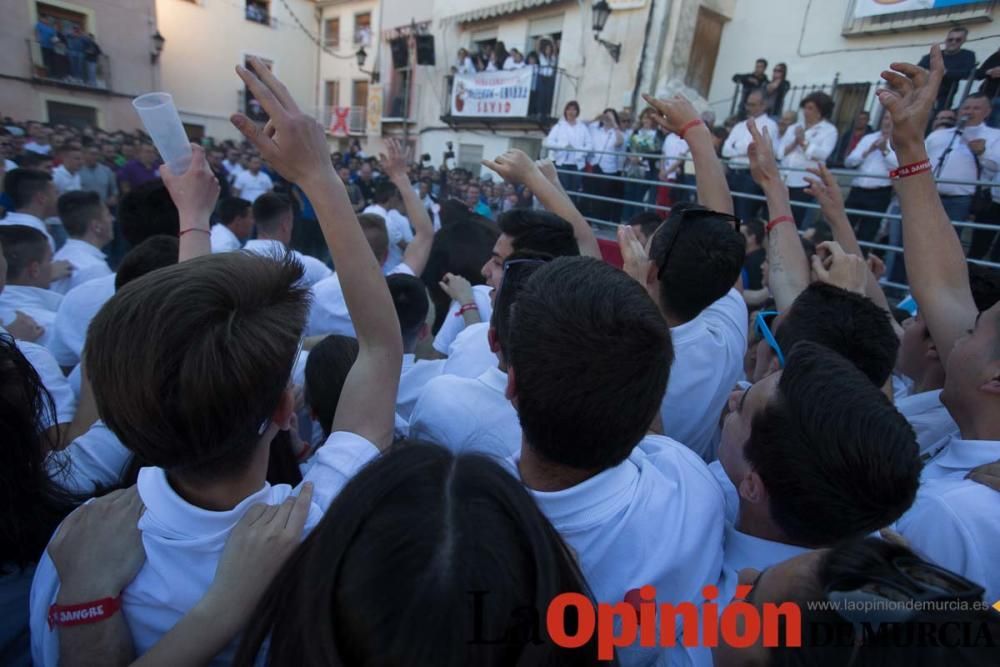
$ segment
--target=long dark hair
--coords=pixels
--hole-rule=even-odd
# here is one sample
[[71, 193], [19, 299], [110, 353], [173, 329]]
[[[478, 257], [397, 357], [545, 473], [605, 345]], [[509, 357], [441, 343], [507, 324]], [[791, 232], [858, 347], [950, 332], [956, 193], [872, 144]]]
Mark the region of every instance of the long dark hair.
[[7, 574], [10, 567], [24, 568], [38, 561], [54, 530], [78, 502], [54, 483], [46, 466], [46, 456], [54, 445], [44, 425], [58, 423], [54, 401], [31, 364], [20, 351], [11, 335], [3, 334], [0, 338], [0, 430], [4, 435], [4, 443], [0, 450], [0, 492], [4, 496], [0, 511], [0, 573]]
[[564, 591], [590, 595], [582, 575], [561, 539], [519, 482], [488, 458], [477, 455], [457, 455], [437, 446], [403, 441], [358, 473], [331, 505], [322, 521], [283, 567], [258, 606], [244, 635], [233, 664], [251, 665], [269, 638], [267, 664], [314, 666], [377, 664], [478, 665], [539, 664], [579, 665], [597, 663], [594, 641], [572, 652], [555, 646], [542, 631], [548, 603]]

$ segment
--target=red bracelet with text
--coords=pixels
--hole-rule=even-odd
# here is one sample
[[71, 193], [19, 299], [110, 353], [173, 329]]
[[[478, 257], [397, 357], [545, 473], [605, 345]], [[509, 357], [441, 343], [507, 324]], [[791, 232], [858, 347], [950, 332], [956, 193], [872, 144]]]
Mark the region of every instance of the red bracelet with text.
[[795, 223], [793, 216], [783, 215], [775, 218], [768, 222], [766, 226], [766, 232], [770, 233], [774, 227], [781, 223], [786, 222]]
[[932, 165], [930, 159], [925, 160], [907, 165], [901, 166], [895, 170], [891, 170], [889, 174], [891, 180], [895, 180], [922, 173], [931, 170]]
[[461, 306], [460, 308], [455, 314], [456, 317], [460, 317], [466, 312], [473, 310], [478, 310], [478, 306], [474, 303], [469, 303], [471, 304], [466, 304]]
[[695, 119], [690, 121], [683, 126], [678, 133], [681, 139], [684, 139], [687, 132], [691, 129], [698, 126], [703, 124], [703, 121], [700, 119]]
[[56, 627], [69, 627], [98, 622], [111, 617], [121, 609], [121, 599], [120, 595], [113, 598], [106, 598], [75, 605], [62, 605], [54, 604], [50, 606], [48, 616], [48, 623], [50, 630]]

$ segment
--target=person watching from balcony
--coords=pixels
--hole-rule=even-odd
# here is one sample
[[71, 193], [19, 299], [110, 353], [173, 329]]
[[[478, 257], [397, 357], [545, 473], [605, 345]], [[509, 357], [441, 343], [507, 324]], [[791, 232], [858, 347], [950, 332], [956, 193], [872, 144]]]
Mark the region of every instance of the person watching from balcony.
[[41, 51], [43, 67], [47, 76], [52, 76], [54, 57], [54, 47], [58, 34], [52, 17], [48, 15], [41, 15], [35, 27], [35, 35]]
[[846, 159], [860, 142], [862, 138], [874, 132], [870, 124], [871, 114], [866, 110], [862, 110], [856, 115], [851, 128], [843, 133], [839, 138], [836, 149], [827, 161], [828, 167], [843, 167]]
[[777, 63], [772, 70], [772, 80], [765, 85], [765, 96], [769, 114], [773, 117], [781, 116], [782, 112], [785, 96], [790, 87], [790, 84], [787, 79], [787, 65], [784, 63]]
[[[799, 105], [803, 120], [789, 127], [781, 139], [780, 151], [778, 151], [782, 168], [793, 169], [786, 174], [786, 184], [789, 190], [789, 199], [793, 202], [803, 202], [812, 201], [812, 197], [805, 191], [808, 185], [805, 169], [811, 167], [815, 168], [824, 163], [836, 147], [838, 136], [836, 127], [828, 120], [832, 114], [834, 107], [833, 99], [824, 92], [814, 92], [804, 98]], [[793, 215], [797, 226], [801, 228], [806, 219], [807, 209], [796, 205], [793, 209]]]
[[768, 63], [765, 58], [760, 58], [755, 61], [754, 71], [744, 74], [734, 74], [732, 78], [733, 82], [741, 85], [741, 94], [739, 114], [740, 120], [746, 119], [749, 110], [746, 106], [749, 95], [769, 82], [766, 74], [766, 70]]
[[97, 86], [98, 59], [103, 52], [97, 43], [93, 33], [86, 33], [84, 41], [84, 53], [86, 81], [88, 85]]
[[[859, 175], [852, 180], [850, 192], [845, 203], [846, 209], [857, 209], [875, 212], [885, 212], [891, 202], [893, 191], [888, 175], [890, 171], [898, 166], [898, 161], [891, 146], [892, 119], [890, 114], [884, 112], [879, 132], [872, 132], [863, 137], [845, 159], [845, 166], [852, 169], [857, 169]], [[867, 215], [851, 214], [850, 220], [859, 240], [869, 242], [874, 241], [882, 218]]]
[[503, 70], [507, 71], [520, 69], [526, 66], [525, 58], [521, 52], [518, 49], [514, 48], [510, 50], [509, 56], [505, 60], [503, 64]]
[[457, 60], [457, 65], [452, 67], [452, 74], [474, 74], [476, 70], [475, 66], [467, 50], [463, 47], [458, 49]]
[[[748, 151], [752, 138], [746, 120], [741, 120], [732, 129], [722, 148], [722, 157], [729, 159], [729, 185], [732, 192], [759, 196], [763, 193], [751, 177], [749, 169]], [[779, 140], [777, 123], [768, 116], [764, 92], [760, 90], [753, 90], [747, 96], [744, 103], [746, 113], [744, 117], [753, 118], [762, 135], [766, 135], [776, 147]], [[754, 217], [761, 204], [759, 200], [738, 196], [734, 201], [735, 214], [744, 221]]]
[[76, 83], [83, 83], [85, 75], [85, 58], [84, 54], [86, 37], [78, 24], [74, 24], [65, 38], [69, 60], [71, 80]]
[[592, 146], [590, 131], [586, 124], [579, 121], [580, 109], [578, 102], [571, 100], [565, 104], [563, 116], [550, 131], [543, 144], [547, 148], [553, 151], [552, 159], [557, 168], [561, 185], [567, 193], [573, 194], [581, 191], [581, 178], [576, 172], [582, 171], [586, 163], [586, 157]]
[[[938, 92], [936, 109], [951, 108], [957, 92], [961, 95], [963, 82], [972, 76], [976, 67], [976, 54], [971, 50], [962, 48], [968, 36], [968, 29], [964, 26], [956, 25], [948, 31], [942, 53], [944, 59], [945, 75]], [[924, 55], [917, 65], [928, 70], [930, 66], [929, 55]]]

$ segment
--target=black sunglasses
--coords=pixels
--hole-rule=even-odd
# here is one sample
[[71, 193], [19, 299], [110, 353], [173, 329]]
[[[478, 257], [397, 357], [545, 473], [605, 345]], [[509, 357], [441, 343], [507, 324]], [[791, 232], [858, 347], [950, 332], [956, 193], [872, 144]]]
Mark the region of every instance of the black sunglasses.
[[681, 228], [689, 221], [693, 221], [710, 217], [717, 217], [733, 223], [735, 231], [739, 232], [741, 223], [740, 218], [730, 214], [712, 210], [702, 206], [691, 206], [682, 210], [677, 223], [670, 232], [670, 237], [668, 241], [667, 250], [658, 269], [657, 279], [661, 281], [669, 259], [680, 233]]

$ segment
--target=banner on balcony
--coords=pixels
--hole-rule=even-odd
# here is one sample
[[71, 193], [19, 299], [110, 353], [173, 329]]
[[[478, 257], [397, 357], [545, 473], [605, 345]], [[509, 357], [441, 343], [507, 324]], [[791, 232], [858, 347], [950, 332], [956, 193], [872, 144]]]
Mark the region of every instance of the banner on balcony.
[[517, 70], [455, 75], [451, 95], [451, 114], [455, 116], [474, 117], [494, 117], [514, 118], [527, 116], [532, 82], [532, 69], [526, 67]]
[[981, 4], [988, 0], [855, 0], [854, 18], [862, 18], [879, 15], [934, 9], [941, 9], [961, 5]]

